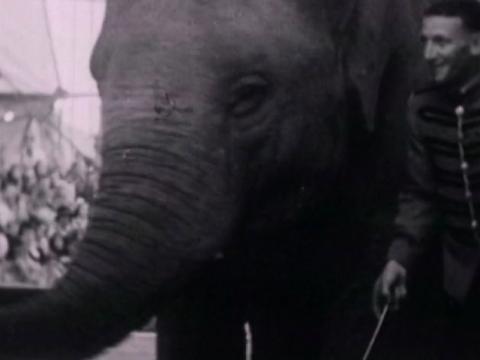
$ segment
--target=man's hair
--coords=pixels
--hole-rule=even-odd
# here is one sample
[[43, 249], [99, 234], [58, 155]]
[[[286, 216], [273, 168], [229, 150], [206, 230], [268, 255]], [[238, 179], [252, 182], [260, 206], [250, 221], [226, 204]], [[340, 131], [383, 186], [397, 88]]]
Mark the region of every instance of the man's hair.
[[442, 1], [434, 3], [425, 10], [424, 17], [431, 16], [435, 16], [458, 17], [462, 19], [464, 27], [469, 31], [474, 32], [480, 32], [480, 1], [472, 0], [455, 1], [452, 0], [448, 1]]
[[25, 233], [28, 231], [35, 231], [36, 229], [37, 224], [35, 221], [31, 220], [27, 221], [25, 221], [21, 223], [18, 231], [18, 236], [20, 237]]

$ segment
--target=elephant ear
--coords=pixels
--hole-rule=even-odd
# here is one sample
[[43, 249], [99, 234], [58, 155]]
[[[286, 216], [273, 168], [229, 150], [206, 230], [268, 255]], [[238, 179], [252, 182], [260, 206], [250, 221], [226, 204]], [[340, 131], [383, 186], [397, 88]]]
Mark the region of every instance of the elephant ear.
[[[339, 55], [344, 67], [344, 73], [346, 80], [348, 100], [353, 103], [352, 108], [359, 112], [355, 117], [362, 120], [362, 126], [371, 133], [376, 129], [380, 94], [386, 84], [382, 84], [387, 67], [396, 62], [392, 57], [408, 53], [412, 50], [411, 45], [415, 43], [416, 18], [408, 0], [327, 0], [331, 17], [331, 30], [334, 38], [339, 46]], [[408, 69], [397, 66], [397, 70], [409, 72]], [[411, 76], [409, 75], [405, 80], [409, 81]]]

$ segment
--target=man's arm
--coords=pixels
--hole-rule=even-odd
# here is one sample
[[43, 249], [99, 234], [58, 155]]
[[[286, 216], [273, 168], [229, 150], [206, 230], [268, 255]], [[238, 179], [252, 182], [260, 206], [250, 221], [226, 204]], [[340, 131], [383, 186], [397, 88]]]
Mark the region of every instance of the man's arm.
[[377, 281], [374, 288], [373, 301], [374, 312], [379, 315], [381, 311], [381, 304], [386, 301], [393, 303], [396, 308], [399, 303], [407, 294], [406, 280], [409, 269], [426, 247], [431, 237], [434, 222], [436, 217], [434, 200], [435, 184], [432, 174], [432, 165], [427, 151], [418, 130], [418, 116], [414, 96], [409, 101], [407, 164], [407, 181], [404, 188], [399, 197], [397, 214], [394, 225], [395, 229], [394, 238], [387, 255], [387, 263]]
[[436, 218], [436, 208], [434, 202], [435, 182], [432, 175], [432, 163], [418, 130], [418, 116], [416, 112], [417, 107], [411, 99], [408, 123], [409, 127], [407, 155], [407, 182], [399, 197], [397, 214], [394, 226], [394, 240], [391, 245], [388, 254], [388, 260], [394, 260], [408, 269], [423, 251], [431, 237], [434, 222]]

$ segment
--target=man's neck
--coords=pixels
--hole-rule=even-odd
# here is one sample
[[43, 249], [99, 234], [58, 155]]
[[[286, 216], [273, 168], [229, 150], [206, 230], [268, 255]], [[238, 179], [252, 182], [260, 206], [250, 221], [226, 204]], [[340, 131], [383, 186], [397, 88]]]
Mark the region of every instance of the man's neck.
[[480, 56], [476, 56], [471, 58], [471, 60], [461, 73], [453, 79], [444, 83], [453, 90], [457, 91], [461, 94], [465, 94], [476, 85], [480, 82]]

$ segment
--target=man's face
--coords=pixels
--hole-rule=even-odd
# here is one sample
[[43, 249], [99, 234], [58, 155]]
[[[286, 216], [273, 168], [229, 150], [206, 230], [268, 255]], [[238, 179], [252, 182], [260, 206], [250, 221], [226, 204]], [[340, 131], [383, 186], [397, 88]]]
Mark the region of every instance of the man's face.
[[21, 239], [24, 244], [30, 244], [36, 241], [35, 231], [32, 229], [27, 229], [23, 231], [21, 235]]
[[19, 189], [16, 185], [10, 184], [5, 187], [3, 194], [6, 201], [10, 203], [10, 204], [15, 202], [16, 199], [19, 194]]
[[449, 80], [456, 80], [462, 73], [472, 56], [471, 49], [472, 34], [463, 26], [463, 20], [459, 17], [435, 16], [428, 16], [423, 19], [422, 32], [422, 38], [424, 49], [424, 57], [430, 68], [435, 82], [440, 83]]

